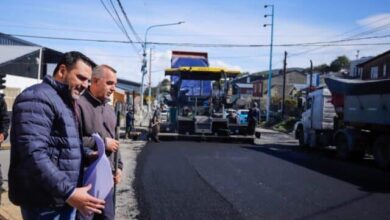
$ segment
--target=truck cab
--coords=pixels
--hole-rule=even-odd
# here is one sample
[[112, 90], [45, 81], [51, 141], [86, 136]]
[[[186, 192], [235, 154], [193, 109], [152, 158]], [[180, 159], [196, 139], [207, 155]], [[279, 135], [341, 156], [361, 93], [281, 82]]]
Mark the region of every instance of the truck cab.
[[308, 95], [302, 115], [301, 120], [296, 123], [294, 127], [294, 132], [295, 138], [299, 140], [300, 147], [311, 146], [309, 147], [326, 146], [331, 145], [330, 141], [332, 138], [328, 136], [333, 135], [334, 123], [334, 119], [336, 115], [333, 104], [331, 102], [331, 95], [330, 91], [326, 88], [322, 88], [309, 93]]

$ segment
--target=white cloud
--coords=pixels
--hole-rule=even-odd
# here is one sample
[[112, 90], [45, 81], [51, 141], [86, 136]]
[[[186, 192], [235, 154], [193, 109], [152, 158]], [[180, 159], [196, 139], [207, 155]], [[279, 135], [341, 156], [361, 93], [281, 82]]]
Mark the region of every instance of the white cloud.
[[244, 70], [239, 66], [237, 65], [233, 65], [229, 64], [222, 60], [210, 60], [210, 66], [216, 67], [220, 67], [225, 68], [231, 70], [236, 70], [240, 71]]
[[[143, 38], [144, 32], [148, 26], [152, 25], [176, 22], [184, 20], [186, 23], [180, 25], [156, 28], [150, 31], [148, 37], [149, 41], [164, 42], [212, 43], [219, 44], [270, 44], [270, 27], [265, 28], [261, 26], [268, 21], [263, 16], [262, 3], [256, 2], [242, 1], [236, 10], [227, 4], [221, 11], [222, 1], [205, 4], [200, 1], [192, 1], [175, 3], [163, 1], [122, 1], [129, 17], [139, 35]], [[13, 10], [26, 10], [29, 15], [22, 20], [14, 19], [2, 19], [1, 23], [10, 24], [10, 22], [21, 25], [29, 25], [47, 28], [63, 28], [62, 30], [24, 29], [26, 34], [66, 37], [114, 40], [121, 40], [125, 39], [99, 1], [87, 2], [72, 2], [59, 4], [48, 1], [50, 3], [32, 7], [14, 6]], [[169, 68], [170, 62], [171, 50], [183, 50], [208, 52], [211, 65], [251, 72], [267, 70], [269, 63], [269, 47], [251, 48], [230, 48], [162, 46], [154, 46], [152, 61], [152, 80], [155, 85], [164, 78], [164, 69]], [[26, 39], [54, 49], [62, 51], [79, 50], [87, 54], [98, 63], [105, 63], [111, 65], [118, 70], [118, 76], [125, 79], [140, 82], [141, 78], [140, 67], [142, 58], [134, 52], [130, 45], [47, 40], [35, 39]], [[282, 68], [283, 52], [287, 51], [289, 55], [287, 62], [289, 67], [308, 67], [310, 58], [315, 65], [323, 63], [329, 63], [338, 56], [346, 55], [351, 59], [355, 58], [356, 51], [360, 49], [360, 56], [376, 55], [384, 51], [384, 47], [366, 46], [353, 46], [349, 47], [324, 47], [315, 50], [311, 47], [273, 47], [273, 68]], [[274, 44], [326, 41], [340, 38], [339, 34], [347, 31], [338, 29], [338, 25], [325, 26], [318, 22], [314, 25], [309, 21], [304, 23], [300, 22], [293, 17], [287, 19], [277, 15], [275, 22]], [[390, 23], [390, 13], [383, 13], [370, 16], [356, 21], [362, 31], [383, 26]], [[63, 12], [57, 13], [56, 7], [61, 7]], [[15, 32], [13, 28], [9, 31], [5, 26], [4, 31]], [[296, 56], [291, 55], [302, 52], [306, 52]], [[252, 10], [258, 6], [259, 10]]]
[[375, 28], [390, 24], [390, 13], [382, 13], [384, 14], [379, 14], [367, 17], [363, 19], [358, 20], [357, 23], [362, 26], [370, 28]]

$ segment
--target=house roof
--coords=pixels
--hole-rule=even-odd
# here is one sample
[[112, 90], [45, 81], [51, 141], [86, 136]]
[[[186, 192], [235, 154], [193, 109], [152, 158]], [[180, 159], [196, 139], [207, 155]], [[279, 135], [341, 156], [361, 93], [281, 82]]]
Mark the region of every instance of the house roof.
[[360, 67], [372, 61], [387, 55], [390, 54], [390, 50], [387, 51], [379, 55], [367, 60], [364, 62], [358, 64], [357, 66]]
[[32, 46], [24, 46], [6, 45], [0, 45], [0, 52], [1, 50], [0, 57], [0, 64], [17, 58], [22, 56], [33, 52], [40, 49], [42, 47]]
[[[246, 82], [246, 78], [250, 77], [250, 82], [254, 83], [253, 82], [261, 80], [268, 79], [269, 72], [268, 70], [266, 71], [257, 72], [247, 75], [241, 76], [237, 78], [234, 79], [233, 82], [238, 82], [242, 83]], [[304, 73], [304, 69], [302, 68], [292, 67], [294, 68], [287, 68], [286, 70], [286, 74], [295, 73], [293, 72], [299, 73], [303, 75], [307, 75]], [[282, 73], [282, 69], [273, 69], [272, 72], [272, 77], [278, 77], [283, 75]]]
[[24, 46], [33, 46], [42, 47], [38, 45], [31, 42], [20, 39], [7, 34], [1, 33], [0, 31], [0, 45], [12, 45], [17, 46], [15, 45]]
[[252, 89], [253, 88], [253, 84], [251, 83], [236, 83], [235, 86], [237, 86], [239, 88]]
[[136, 82], [128, 80], [118, 78], [117, 81], [117, 88], [119, 88], [126, 91], [132, 91], [134, 90], [138, 91], [141, 86], [141, 83]]

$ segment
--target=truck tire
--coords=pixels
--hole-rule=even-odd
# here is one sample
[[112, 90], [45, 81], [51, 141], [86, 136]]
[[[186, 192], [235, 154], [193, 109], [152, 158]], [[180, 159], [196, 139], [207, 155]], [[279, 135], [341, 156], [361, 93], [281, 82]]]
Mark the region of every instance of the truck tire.
[[341, 134], [340, 136], [339, 134], [336, 140], [336, 143], [337, 155], [340, 159], [345, 160], [347, 160], [351, 158], [351, 154], [348, 142], [346, 136]]
[[308, 146], [309, 145], [305, 143], [304, 136], [304, 131], [302, 127], [300, 127], [302, 126], [298, 127], [297, 131], [297, 135], [299, 142], [299, 147], [302, 148], [307, 148]]
[[384, 135], [377, 137], [376, 139], [373, 146], [373, 153], [376, 163], [380, 168], [385, 169], [390, 169], [390, 139]]

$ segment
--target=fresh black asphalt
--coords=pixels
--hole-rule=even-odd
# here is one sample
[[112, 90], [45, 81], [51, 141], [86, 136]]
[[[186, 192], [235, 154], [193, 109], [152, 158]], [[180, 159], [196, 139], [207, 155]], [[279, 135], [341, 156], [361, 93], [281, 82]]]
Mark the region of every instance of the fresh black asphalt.
[[378, 169], [369, 162], [356, 163], [339, 161], [326, 151], [299, 151], [293, 142], [285, 141], [285, 136], [272, 135], [270, 143], [259, 146], [221, 143], [193, 142], [172, 142], [148, 143], [137, 159], [136, 178], [134, 183], [140, 211], [139, 219], [390, 219], [390, 173]]

